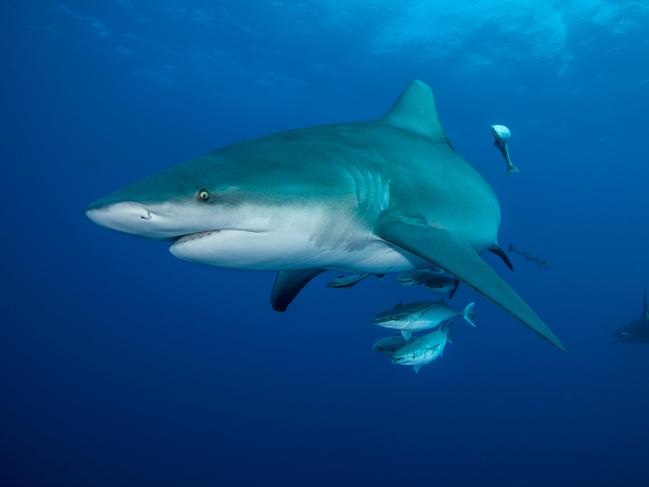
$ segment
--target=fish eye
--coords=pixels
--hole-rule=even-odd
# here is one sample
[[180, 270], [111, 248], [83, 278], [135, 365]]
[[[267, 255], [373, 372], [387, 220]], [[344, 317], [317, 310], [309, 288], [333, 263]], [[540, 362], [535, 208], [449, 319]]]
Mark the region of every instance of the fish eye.
[[210, 199], [210, 193], [206, 189], [202, 189], [198, 191], [197, 196], [198, 200], [204, 202]]

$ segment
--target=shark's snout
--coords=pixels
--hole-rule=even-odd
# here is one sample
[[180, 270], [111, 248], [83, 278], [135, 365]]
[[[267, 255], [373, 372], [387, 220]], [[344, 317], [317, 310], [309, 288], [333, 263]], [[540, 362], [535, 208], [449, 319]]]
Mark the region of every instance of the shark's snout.
[[85, 211], [87, 217], [96, 224], [118, 231], [126, 233], [137, 234], [147, 233], [145, 226], [153, 220], [153, 216], [150, 210], [140, 203], [126, 201], [105, 205], [93, 203]]

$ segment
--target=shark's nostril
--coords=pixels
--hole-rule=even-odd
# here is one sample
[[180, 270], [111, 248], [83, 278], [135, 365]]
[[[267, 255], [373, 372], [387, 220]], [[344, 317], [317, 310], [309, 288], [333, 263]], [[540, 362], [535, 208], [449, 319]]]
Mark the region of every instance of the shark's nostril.
[[[140, 234], [142, 231], [147, 232], [156, 224], [155, 214], [141, 204], [136, 202], [124, 201], [123, 202], [111, 203], [102, 205], [98, 204], [93, 204], [86, 210], [86, 214], [90, 220], [102, 226], [127, 233]], [[141, 223], [145, 221], [148, 223]]]

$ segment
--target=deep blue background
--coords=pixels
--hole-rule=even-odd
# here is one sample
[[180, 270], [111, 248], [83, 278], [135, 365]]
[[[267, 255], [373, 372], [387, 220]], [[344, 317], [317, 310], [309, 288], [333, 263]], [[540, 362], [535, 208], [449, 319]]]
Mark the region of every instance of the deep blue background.
[[[341, 485], [477, 485], [648, 485], [649, 348], [610, 345], [610, 331], [640, 315], [642, 285], [649, 280], [647, 209], [649, 81], [649, 11], [642, 2], [597, 0], [567, 2], [451, 1], [258, 1], [67, 1], [59, 3], [6, 1], [0, 4], [1, 208], [2, 292], [0, 296], [0, 409], [1, 485]], [[554, 263], [550, 271], [516, 260], [517, 272], [506, 277], [551, 325], [570, 350], [562, 355], [465, 287], [453, 301], [459, 306], [476, 299], [479, 328], [458, 327], [444, 358], [414, 374], [410, 368], [393, 366], [369, 347], [383, 333], [368, 324], [370, 316], [397, 301], [426, 298], [425, 290], [399, 287], [391, 280], [369, 280], [348, 291], [326, 289], [327, 274], [310, 285], [286, 314], [273, 313], [267, 301], [274, 275], [199, 267], [173, 259], [164, 244], [119, 235], [92, 225], [82, 214], [86, 203], [137, 178], [233, 141], [291, 127], [378, 117], [413, 77], [433, 86], [442, 120], [457, 149], [485, 174], [500, 196], [503, 214], [501, 240], [536, 253]], [[507, 179], [487, 129], [490, 123], [505, 123], [513, 129], [512, 156], [523, 172]], [[504, 274], [500, 261], [487, 257]]]

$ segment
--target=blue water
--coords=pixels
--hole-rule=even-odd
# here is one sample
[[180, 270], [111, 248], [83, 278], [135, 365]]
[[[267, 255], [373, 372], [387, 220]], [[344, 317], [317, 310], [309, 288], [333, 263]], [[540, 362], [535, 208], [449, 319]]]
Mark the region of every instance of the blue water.
[[[649, 280], [648, 217], [649, 9], [646, 2], [602, 0], [556, 2], [431, 0], [346, 2], [341, 0], [283, 1], [4, 1], [0, 6], [1, 206], [0, 391], [0, 486], [197, 485], [648, 485], [649, 399], [649, 347], [611, 345], [610, 331], [640, 316], [642, 286]], [[486, 257], [542, 315], [569, 349], [558, 352], [465, 286], [454, 299], [455, 306], [476, 300], [478, 328], [458, 326], [443, 358], [415, 373], [370, 350], [372, 342], [385, 334], [368, 323], [373, 314], [398, 302], [430, 297], [424, 289], [398, 287], [393, 280], [368, 280], [348, 291], [325, 288], [329, 273], [310, 284], [285, 314], [274, 313], [267, 302], [274, 275], [203, 267], [173, 259], [165, 244], [116, 234], [93, 225], [82, 213], [87, 203], [134, 180], [228, 143], [287, 128], [379, 117], [409, 81], [418, 77], [433, 87], [442, 121], [457, 150], [474, 163], [493, 185], [502, 205], [501, 243], [513, 243], [552, 262], [550, 271], [516, 258], [513, 275], [493, 256]], [[508, 177], [487, 128], [501, 122], [512, 128], [511, 154], [522, 173]]]

